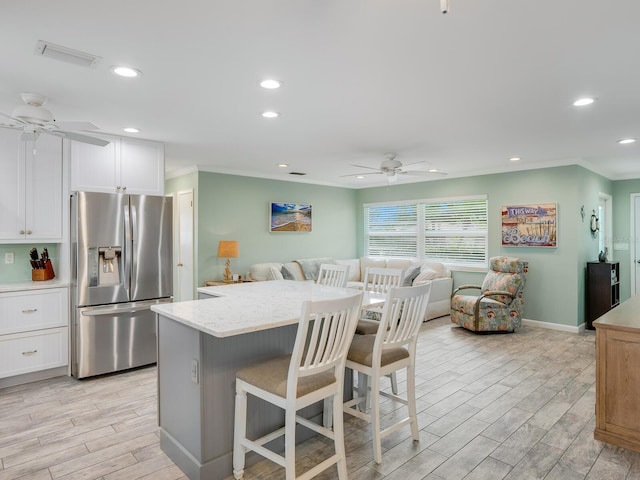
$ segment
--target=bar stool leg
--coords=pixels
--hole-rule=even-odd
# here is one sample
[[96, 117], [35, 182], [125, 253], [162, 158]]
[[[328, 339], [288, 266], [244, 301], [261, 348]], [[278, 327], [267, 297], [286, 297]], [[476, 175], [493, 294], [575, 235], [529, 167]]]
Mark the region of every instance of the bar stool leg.
[[247, 398], [241, 382], [243, 381], [238, 380], [236, 383], [234, 440], [233, 457], [233, 474], [236, 480], [242, 479], [244, 475], [245, 459], [245, 448], [241, 445], [241, 441], [246, 437]]

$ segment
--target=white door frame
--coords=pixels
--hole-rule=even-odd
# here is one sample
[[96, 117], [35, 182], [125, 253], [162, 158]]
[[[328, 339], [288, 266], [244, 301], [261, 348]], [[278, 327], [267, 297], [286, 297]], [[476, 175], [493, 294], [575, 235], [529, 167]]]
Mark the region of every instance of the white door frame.
[[[174, 298], [178, 301], [193, 300], [195, 297], [195, 212], [194, 189], [179, 191], [174, 194], [174, 202], [176, 215], [175, 218], [175, 241], [174, 243], [175, 247], [174, 251], [176, 255], [176, 288], [174, 291]], [[181, 195], [190, 195], [192, 203], [190, 224], [191, 222], [191, 241], [190, 245], [191, 251], [190, 258], [184, 258], [182, 250], [182, 246], [183, 240], [181, 234], [182, 229], [181, 220], [183, 213], [180, 208], [180, 199]], [[182, 293], [183, 264], [190, 262], [191, 268], [191, 292], [186, 296]]]
[[640, 198], [640, 193], [632, 193], [630, 196], [630, 233], [629, 237], [630, 241], [629, 250], [630, 272], [630, 296], [634, 296], [636, 291], [636, 261], [640, 259], [636, 259], [636, 245], [639, 241], [636, 237], [636, 199]]

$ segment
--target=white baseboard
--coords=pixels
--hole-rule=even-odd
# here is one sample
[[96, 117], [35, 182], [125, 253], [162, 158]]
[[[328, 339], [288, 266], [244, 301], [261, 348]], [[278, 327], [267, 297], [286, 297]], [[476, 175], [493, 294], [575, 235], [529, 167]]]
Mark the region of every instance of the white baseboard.
[[585, 331], [585, 324], [583, 323], [578, 326], [573, 326], [554, 323], [526, 319], [522, 319], [522, 325], [525, 325], [543, 328], [568, 332], [573, 333], [581, 333]]

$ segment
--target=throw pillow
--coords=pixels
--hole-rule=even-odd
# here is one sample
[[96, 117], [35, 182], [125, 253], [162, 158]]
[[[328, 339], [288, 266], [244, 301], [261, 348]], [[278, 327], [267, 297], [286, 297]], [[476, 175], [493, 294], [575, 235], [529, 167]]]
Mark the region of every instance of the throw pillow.
[[267, 275], [267, 280], [284, 280], [283, 276], [281, 272], [278, 268], [272, 266], [271, 268], [270, 266], [269, 272]]
[[435, 278], [439, 278], [439, 274], [435, 270], [428, 268], [422, 268], [421, 272], [414, 278], [413, 285], [422, 285], [428, 283]]
[[414, 279], [420, 274], [421, 270], [419, 266], [417, 267], [409, 268], [405, 273], [401, 286], [405, 287], [410, 286], [412, 286]]
[[284, 280], [295, 280], [294, 276], [293, 275], [289, 270], [287, 267], [283, 266], [281, 270], [281, 274]]

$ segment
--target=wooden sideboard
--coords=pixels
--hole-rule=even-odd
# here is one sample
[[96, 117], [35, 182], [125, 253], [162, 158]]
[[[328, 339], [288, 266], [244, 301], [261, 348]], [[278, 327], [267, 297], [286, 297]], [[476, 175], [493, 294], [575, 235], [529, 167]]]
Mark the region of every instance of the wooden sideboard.
[[606, 313], [592, 324], [596, 327], [596, 428], [594, 434], [595, 439], [640, 452], [640, 379], [640, 295], [633, 297]]

